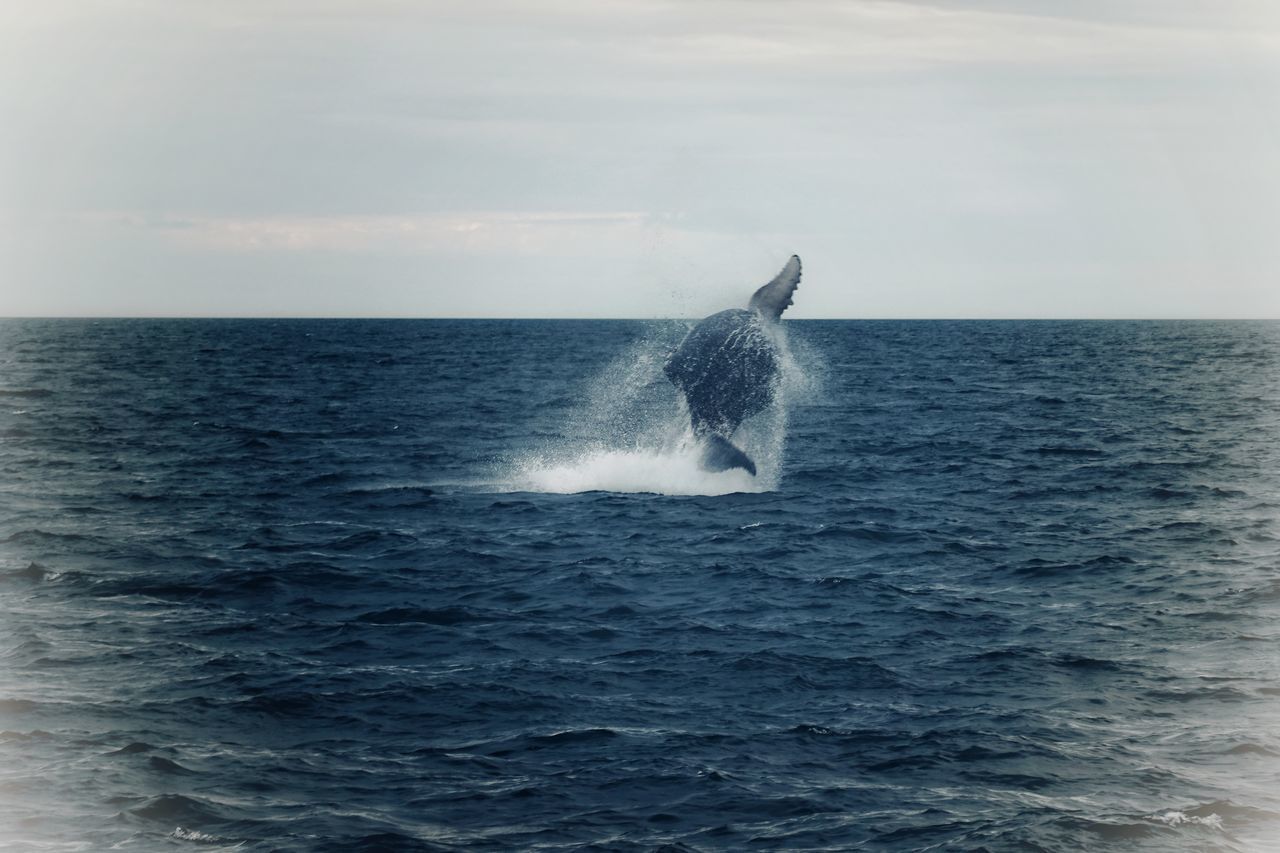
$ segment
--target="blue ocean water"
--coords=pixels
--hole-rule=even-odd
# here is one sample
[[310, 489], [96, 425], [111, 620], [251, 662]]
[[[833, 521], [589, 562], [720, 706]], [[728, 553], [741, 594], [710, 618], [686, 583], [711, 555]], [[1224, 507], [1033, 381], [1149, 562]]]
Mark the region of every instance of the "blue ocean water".
[[1280, 324], [1240, 322], [787, 322], [789, 353], [780, 404], [743, 429], [761, 474], [700, 472], [692, 462], [676, 397], [660, 366], [688, 326], [671, 322], [521, 321], [3, 320], [0, 325], [0, 841], [3, 850], [1226, 850], [1280, 850]]

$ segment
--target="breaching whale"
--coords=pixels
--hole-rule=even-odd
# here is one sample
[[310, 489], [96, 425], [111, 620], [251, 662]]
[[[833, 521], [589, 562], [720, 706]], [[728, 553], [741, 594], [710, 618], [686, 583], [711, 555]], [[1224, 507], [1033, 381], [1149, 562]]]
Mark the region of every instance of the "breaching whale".
[[790, 305], [801, 276], [801, 261], [794, 254], [776, 277], [753, 293], [747, 309], [728, 309], [705, 318], [692, 329], [664, 365], [664, 373], [682, 393], [687, 404], [694, 434], [701, 444], [700, 467], [713, 472], [742, 468], [755, 476], [757, 468], [752, 460], [730, 440], [744, 420], [770, 406], [777, 391], [780, 352], [769, 327], [779, 322], [782, 312]]

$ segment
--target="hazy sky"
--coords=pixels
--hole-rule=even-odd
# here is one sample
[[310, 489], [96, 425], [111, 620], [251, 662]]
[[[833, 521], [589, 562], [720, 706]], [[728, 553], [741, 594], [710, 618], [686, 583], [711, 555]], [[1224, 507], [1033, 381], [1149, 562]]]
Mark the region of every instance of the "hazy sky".
[[0, 6], [0, 315], [690, 316], [741, 302], [795, 251], [807, 271], [790, 317], [901, 317], [1280, 316], [1280, 4], [1272, 0], [633, 0], [470, 2], [205, 0], [12, 0]]

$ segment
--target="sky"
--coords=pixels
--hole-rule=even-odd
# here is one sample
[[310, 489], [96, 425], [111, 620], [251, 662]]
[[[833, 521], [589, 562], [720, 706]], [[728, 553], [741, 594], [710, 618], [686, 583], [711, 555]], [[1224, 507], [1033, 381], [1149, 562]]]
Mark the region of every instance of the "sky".
[[1271, 0], [548, 0], [250, 0], [0, 0], [0, 316], [137, 316], [692, 317], [741, 303], [797, 252], [806, 271], [789, 318], [1280, 317], [1280, 5]]

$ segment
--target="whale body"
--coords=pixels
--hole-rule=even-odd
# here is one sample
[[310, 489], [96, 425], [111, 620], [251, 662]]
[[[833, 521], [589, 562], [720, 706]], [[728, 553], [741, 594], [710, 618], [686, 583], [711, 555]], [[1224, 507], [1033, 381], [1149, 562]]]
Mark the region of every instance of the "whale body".
[[801, 276], [801, 260], [794, 254], [776, 277], [754, 293], [746, 309], [728, 309], [705, 318], [692, 329], [664, 365], [664, 373], [681, 392], [687, 404], [693, 431], [701, 445], [700, 466], [712, 472], [740, 468], [754, 475], [757, 469], [750, 457], [732, 443], [732, 435], [746, 419], [766, 409], [776, 397], [781, 354], [769, 327], [779, 322], [783, 311], [790, 305]]

